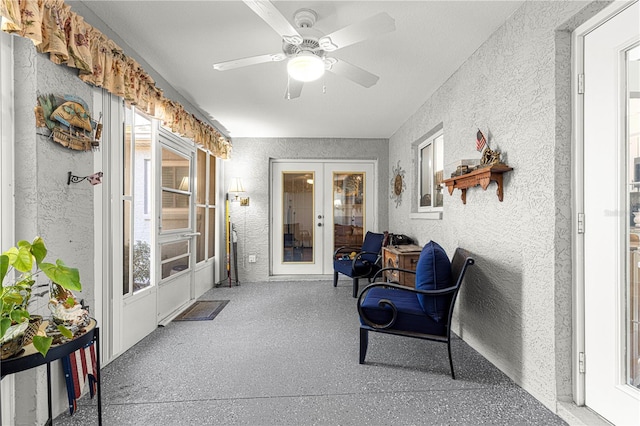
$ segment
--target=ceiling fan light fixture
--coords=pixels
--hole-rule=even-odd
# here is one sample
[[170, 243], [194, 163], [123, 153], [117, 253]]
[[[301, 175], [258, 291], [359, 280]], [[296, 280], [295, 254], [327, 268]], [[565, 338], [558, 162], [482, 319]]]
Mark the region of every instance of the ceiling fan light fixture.
[[313, 53], [307, 52], [302, 52], [288, 60], [287, 70], [290, 77], [296, 80], [304, 82], [308, 82], [317, 80], [324, 74], [325, 66], [323, 59]]

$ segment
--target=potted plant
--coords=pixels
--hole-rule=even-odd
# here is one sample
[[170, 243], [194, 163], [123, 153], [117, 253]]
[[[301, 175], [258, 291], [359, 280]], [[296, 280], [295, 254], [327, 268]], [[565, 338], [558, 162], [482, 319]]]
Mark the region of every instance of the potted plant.
[[[41, 296], [50, 292], [46, 290], [38, 295], [33, 292], [34, 288], [44, 286], [51, 286], [51, 293], [55, 296], [48, 305], [73, 306], [78, 305], [70, 291], [81, 291], [81, 286], [78, 269], [66, 266], [59, 258], [55, 264], [44, 262], [47, 252], [44, 242], [41, 237], [37, 237], [30, 243], [24, 240], [18, 241], [17, 245], [11, 248], [0, 255], [0, 281], [2, 285], [0, 296], [0, 344], [7, 345], [14, 339], [20, 339], [21, 334], [27, 329], [31, 315], [28, 310], [28, 306], [33, 296]], [[45, 332], [33, 336], [33, 345], [42, 355], [46, 355], [54, 339]], [[56, 325], [57, 331], [70, 340], [74, 334], [62, 323]], [[36, 279], [42, 272], [51, 280], [51, 284], [41, 285], [36, 285]]]

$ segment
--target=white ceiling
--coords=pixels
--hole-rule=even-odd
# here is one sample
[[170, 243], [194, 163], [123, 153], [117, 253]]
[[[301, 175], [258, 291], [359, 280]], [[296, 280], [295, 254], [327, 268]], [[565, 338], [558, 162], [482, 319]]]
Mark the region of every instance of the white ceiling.
[[[213, 63], [257, 55], [281, 52], [281, 37], [241, 1], [165, 1], [141, 0], [115, 1], [86, 0], [66, 2], [81, 15], [83, 7], [87, 7], [124, 40], [135, 52], [124, 52], [134, 57], [140, 56], [201, 112], [221, 124], [220, 130], [232, 137], [266, 137], [389, 138], [467, 58], [521, 5], [522, 1], [280, 1], [273, 2], [283, 15], [292, 22], [294, 12], [303, 7], [317, 11], [318, 19], [314, 28], [327, 34], [383, 11], [395, 19], [396, 30], [338, 50], [332, 55], [380, 76], [378, 83], [368, 89], [330, 72], [316, 82], [306, 83], [299, 99], [285, 100], [287, 82], [286, 61], [265, 63], [227, 71], [213, 70]], [[105, 32], [104, 25], [87, 14], [86, 21]]]

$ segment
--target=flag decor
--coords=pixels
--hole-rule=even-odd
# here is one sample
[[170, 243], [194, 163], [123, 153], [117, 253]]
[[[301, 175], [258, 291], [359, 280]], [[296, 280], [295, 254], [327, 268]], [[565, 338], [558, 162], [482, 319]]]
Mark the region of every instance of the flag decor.
[[61, 359], [67, 388], [70, 416], [77, 410], [77, 400], [81, 395], [88, 378], [89, 389], [91, 399], [95, 395], [97, 386], [97, 369], [95, 347], [93, 343], [75, 352]]
[[477, 151], [482, 151], [486, 144], [486, 139], [484, 135], [479, 128], [477, 134], [476, 147]]

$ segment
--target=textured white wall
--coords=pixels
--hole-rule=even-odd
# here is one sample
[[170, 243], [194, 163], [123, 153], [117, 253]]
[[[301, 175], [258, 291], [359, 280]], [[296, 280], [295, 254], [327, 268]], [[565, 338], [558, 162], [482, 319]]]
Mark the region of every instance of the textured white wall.
[[[291, 139], [261, 138], [234, 138], [232, 159], [224, 162], [224, 187], [228, 188], [231, 177], [241, 176], [246, 193], [250, 198], [250, 207], [241, 207], [236, 203], [232, 203], [231, 208], [232, 221], [236, 224], [238, 233], [238, 259], [239, 277], [241, 282], [252, 282], [263, 281], [269, 277], [269, 227], [270, 201], [269, 186], [270, 178], [269, 163], [270, 159], [365, 159], [378, 161], [378, 174], [377, 179], [380, 190], [378, 201], [378, 222], [379, 230], [386, 230], [388, 226], [388, 211], [386, 203], [388, 199], [388, 141], [384, 139]], [[248, 263], [246, 256], [250, 254], [258, 254], [257, 263]], [[221, 275], [226, 277], [226, 271]]]
[[[15, 235], [17, 240], [24, 239], [30, 241], [37, 235], [43, 238], [49, 250], [47, 260], [54, 261], [60, 257], [67, 265], [79, 268], [83, 291], [76, 294], [94, 309], [94, 265], [93, 186], [85, 182], [67, 185], [67, 174], [70, 170], [76, 175], [83, 176], [93, 173], [93, 154], [89, 152], [72, 151], [42, 136], [37, 135], [33, 110], [40, 94], [72, 94], [80, 97], [91, 106], [92, 102], [91, 88], [76, 77], [76, 71], [52, 63], [45, 55], [37, 54], [30, 40], [14, 37], [15, 85], [15, 217], [16, 224]], [[46, 384], [43, 371], [34, 369], [18, 374], [16, 381], [16, 412], [20, 416], [19, 423], [43, 424], [46, 420]], [[64, 382], [54, 382], [54, 393], [62, 396], [59, 400], [54, 398], [54, 415], [63, 411], [66, 405]], [[47, 299], [41, 298], [34, 301], [37, 309], [45, 315], [49, 315], [46, 307]]]
[[390, 166], [398, 161], [407, 166], [407, 193], [415, 191], [416, 166], [412, 152], [412, 143], [442, 122], [444, 128], [445, 148], [445, 166], [461, 159], [481, 158], [474, 144], [477, 128], [484, 130], [492, 149], [502, 151], [502, 159], [515, 169], [504, 175], [504, 202], [497, 201], [495, 182], [485, 192], [479, 187], [467, 190], [467, 205], [462, 204], [459, 190], [445, 195], [443, 219], [438, 221], [410, 218], [410, 213], [416, 210], [417, 200], [390, 207], [390, 222], [423, 244], [432, 239], [441, 243], [451, 256], [458, 245], [469, 249], [478, 260], [462, 290], [458, 306], [456, 332], [512, 378], [554, 411], [557, 399], [571, 395], [571, 321], [570, 64], [570, 30], [604, 6], [602, 2], [585, 8], [584, 2], [530, 2], [526, 3], [461, 66], [390, 139]]

